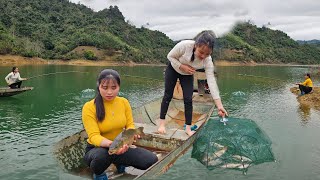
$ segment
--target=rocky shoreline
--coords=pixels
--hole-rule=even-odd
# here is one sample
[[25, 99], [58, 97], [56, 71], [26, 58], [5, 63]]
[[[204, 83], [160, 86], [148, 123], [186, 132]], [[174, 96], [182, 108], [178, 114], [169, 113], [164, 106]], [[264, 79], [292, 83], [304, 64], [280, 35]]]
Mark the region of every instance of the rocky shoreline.
[[315, 108], [315, 109], [320, 110], [320, 87], [313, 87], [313, 89], [312, 93], [306, 94], [301, 96], [300, 93], [300, 91], [298, 87], [293, 87], [289, 89], [291, 90], [290, 91], [297, 96], [297, 99], [300, 104], [303, 105]]

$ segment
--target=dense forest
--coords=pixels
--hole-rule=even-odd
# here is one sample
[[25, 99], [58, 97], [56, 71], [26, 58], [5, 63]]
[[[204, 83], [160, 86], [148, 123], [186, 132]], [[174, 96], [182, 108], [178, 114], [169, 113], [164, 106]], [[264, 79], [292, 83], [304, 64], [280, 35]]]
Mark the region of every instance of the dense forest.
[[306, 43], [299, 43], [291, 38], [285, 33], [281, 31], [277, 30], [273, 30], [264, 26], [260, 28], [248, 21], [242, 23], [236, 24], [232, 31], [223, 37], [219, 39], [220, 48], [217, 49], [219, 57], [223, 59], [237, 61], [245, 61], [252, 60], [257, 62], [278, 63], [290, 63], [313, 64], [320, 64], [320, 50], [317, 45], [310, 44]]
[[[19, 55], [27, 57], [40, 57], [46, 59], [61, 59], [66, 60], [84, 58], [91, 60], [104, 59], [119, 61], [126, 61], [130, 60], [140, 63], [165, 63], [167, 54], [176, 42], [168, 38], [164, 33], [147, 29], [143, 27], [135, 27], [128, 22], [119, 10], [117, 6], [112, 6], [97, 13], [84, 5], [71, 3], [67, 0], [0, 0], [0, 54], [8, 54]], [[273, 63], [291, 63], [314, 64], [320, 63], [320, 49], [318, 43], [307, 43], [295, 41], [283, 32], [265, 27], [260, 28], [250, 22], [237, 23], [231, 32], [222, 37], [218, 38], [217, 44], [214, 55], [216, 59], [220, 59], [234, 61], [251, 61]], [[85, 47], [80, 52], [78, 47]]]
[[[143, 27], [137, 28], [126, 22], [122, 14], [116, 6], [112, 6], [99, 12], [95, 12], [83, 5], [71, 3], [66, 0], [0, 0], [0, 54], [15, 54], [30, 57], [39, 57], [47, 59], [69, 59], [80, 58], [81, 54], [76, 53], [72, 50], [79, 46], [93, 46], [99, 49], [105, 49], [109, 56], [116, 55], [117, 60], [133, 60], [137, 62], [153, 62], [161, 60], [164, 61], [163, 54], [167, 53], [174, 44], [164, 33], [157, 31], [152, 31]], [[92, 51], [84, 52], [84, 56], [88, 59], [96, 59], [95, 55]]]

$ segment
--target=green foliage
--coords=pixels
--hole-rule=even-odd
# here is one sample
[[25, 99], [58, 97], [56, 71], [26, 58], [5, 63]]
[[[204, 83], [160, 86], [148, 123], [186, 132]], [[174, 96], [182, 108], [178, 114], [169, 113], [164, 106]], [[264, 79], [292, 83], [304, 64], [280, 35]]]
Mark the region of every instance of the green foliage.
[[95, 52], [89, 50], [84, 52], [84, 57], [89, 60], [97, 60], [98, 59], [94, 53]]
[[109, 8], [96, 12], [80, 4], [76, 4], [72, 3], [67, 0], [0, 0], [0, 38], [2, 38], [0, 42], [0, 53], [5, 54], [11, 53], [31, 57], [38, 56], [43, 58], [54, 59], [58, 58], [65, 59], [79, 58], [76, 54], [69, 53], [75, 48], [79, 46], [93, 46], [101, 49], [110, 50], [111, 52], [118, 51], [124, 52], [118, 57], [121, 61], [132, 60], [138, 62], [159, 62], [159, 59], [165, 59], [166, 55], [174, 45], [172, 41], [164, 34], [158, 31], [152, 31], [145, 28], [137, 28], [125, 22], [124, 17], [116, 5]]
[[223, 54], [217, 58], [236, 61], [244, 61], [253, 60], [257, 62], [284, 63], [288, 63], [295, 62], [305, 64], [311, 64], [320, 63], [320, 50], [316, 46], [307, 44], [300, 44], [292, 39], [285, 33], [277, 30], [273, 30], [268, 28], [264, 26], [261, 28], [258, 27], [249, 22], [245, 22], [236, 24], [232, 31], [224, 36], [218, 39], [219, 45], [219, 49], [229, 49], [243, 52], [241, 56], [236, 53]]
[[0, 23], [0, 54], [8, 54], [12, 52], [14, 46], [13, 41], [14, 43], [14, 38], [11, 36], [10, 35], [2, 23]]
[[[99, 12], [95, 12], [83, 5], [71, 3], [67, 0], [0, 0], [0, 54], [13, 54], [31, 57], [39, 57], [47, 59], [63, 59], [67, 60], [81, 57], [72, 51], [79, 46], [92, 46], [102, 49], [111, 55], [115, 52], [119, 52], [116, 57], [120, 61], [125, 61], [132, 60], [136, 62], [164, 63], [167, 62], [166, 55], [176, 43], [167, 37], [164, 33], [157, 31], [153, 31], [143, 27], [138, 28], [125, 21], [124, 17], [117, 6], [111, 6]], [[299, 43], [290, 38], [287, 34], [264, 27], [259, 28], [250, 22], [246, 22], [237, 24], [230, 33], [218, 39], [218, 47], [214, 58], [237, 61], [246, 61], [253, 60], [259, 62], [280, 62], [287, 63], [291, 62], [304, 63], [319, 63], [320, 55], [320, 48], [319, 44]], [[93, 59], [96, 55], [92, 56], [87, 56]], [[229, 50], [226, 54], [224, 50]]]

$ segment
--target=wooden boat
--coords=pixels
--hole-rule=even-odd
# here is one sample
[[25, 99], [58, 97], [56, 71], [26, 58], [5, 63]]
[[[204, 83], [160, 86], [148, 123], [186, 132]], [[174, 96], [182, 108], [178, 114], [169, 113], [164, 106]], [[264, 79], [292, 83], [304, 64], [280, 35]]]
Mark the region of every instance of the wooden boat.
[[[214, 108], [212, 99], [210, 94], [199, 95], [196, 91], [193, 97], [193, 114], [192, 123], [198, 126], [196, 133], [192, 136], [189, 137], [185, 132], [183, 127], [185, 122], [184, 113], [184, 104], [182, 99], [172, 99], [168, 111], [166, 118], [166, 127], [167, 133], [163, 135], [157, 133], [156, 121], [159, 117], [161, 103], [161, 99], [155, 100], [133, 110], [133, 115], [136, 127], [144, 127], [144, 133], [147, 134], [140, 139], [134, 144], [137, 146], [143, 147], [152, 151], [158, 156], [159, 160], [153, 165], [146, 170], [139, 170], [132, 167], [126, 167], [126, 173], [122, 174], [116, 174], [116, 168], [112, 165], [106, 170], [110, 179], [146, 179], [155, 178], [164, 173], [173, 165], [175, 161], [191, 147], [204, 125], [210, 117]], [[83, 157], [85, 152], [87, 133], [83, 130], [62, 140], [55, 144], [54, 150], [54, 154], [58, 162], [62, 168], [72, 174], [89, 178], [92, 178], [92, 172], [83, 161]]]
[[6, 97], [11, 96], [25, 92], [33, 89], [33, 87], [24, 87], [20, 88], [12, 89], [8, 87], [0, 87], [0, 97]]

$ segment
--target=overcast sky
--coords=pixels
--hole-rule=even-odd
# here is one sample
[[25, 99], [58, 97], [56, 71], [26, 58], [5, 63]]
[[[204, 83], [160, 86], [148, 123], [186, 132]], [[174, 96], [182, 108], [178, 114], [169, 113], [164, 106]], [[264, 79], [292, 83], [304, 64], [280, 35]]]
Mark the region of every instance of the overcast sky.
[[205, 29], [210, 29], [216, 32], [217, 36], [221, 36], [229, 31], [237, 21], [250, 20], [259, 27], [266, 25], [270, 28], [280, 30], [286, 33], [292, 38], [296, 40], [305, 40], [320, 39], [320, 0], [285, 0], [283, 1], [275, 0], [185, 0], [69, 0], [72, 2], [84, 4], [94, 10], [97, 11], [107, 8], [111, 5], [117, 5], [127, 21], [138, 27], [144, 26], [153, 30], [158, 30], [164, 33], [173, 40], [192, 38], [199, 32]]

